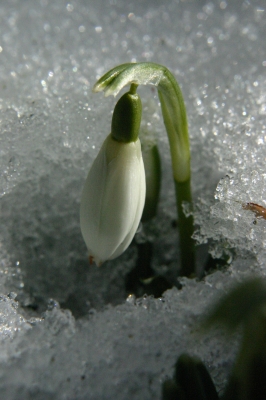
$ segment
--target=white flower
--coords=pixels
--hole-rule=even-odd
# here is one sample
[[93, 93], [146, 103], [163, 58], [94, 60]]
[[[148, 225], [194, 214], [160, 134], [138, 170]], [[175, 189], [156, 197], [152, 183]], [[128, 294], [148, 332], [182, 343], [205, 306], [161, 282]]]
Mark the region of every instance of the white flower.
[[107, 260], [115, 258], [124, 252], [131, 242], [140, 222], [144, 205], [146, 188], [145, 183], [145, 174], [141, 151], [141, 147], [139, 139], [134, 142], [125, 143], [116, 141], [109, 135], [104, 142], [97, 157], [93, 163], [84, 186], [81, 202], [80, 215], [81, 230], [84, 239], [89, 251], [90, 261], [94, 261], [98, 265]]

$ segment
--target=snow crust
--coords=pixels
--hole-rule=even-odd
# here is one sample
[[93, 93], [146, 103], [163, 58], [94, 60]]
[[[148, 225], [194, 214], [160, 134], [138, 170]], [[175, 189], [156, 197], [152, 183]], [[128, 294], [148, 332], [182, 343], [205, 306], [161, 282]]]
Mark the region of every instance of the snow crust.
[[[266, 221], [241, 205], [250, 202], [266, 207], [266, 55], [265, 51], [266, 11], [264, 1], [160, 1], [84, 0], [68, 2], [61, 0], [11, 0], [0, 4], [0, 204], [1, 208], [0, 255], [0, 397], [6, 399], [159, 399], [162, 381], [172, 376], [174, 364], [179, 354], [184, 351], [200, 356], [209, 369], [218, 388], [223, 388], [237, 348], [237, 338], [225, 339], [223, 332], [217, 331], [199, 334], [200, 318], [214, 301], [228, 291], [232, 284], [254, 274], [266, 275]], [[195, 229], [194, 236], [200, 245], [208, 242], [211, 256], [226, 259], [227, 267], [208, 276], [202, 281], [182, 279], [183, 288], [167, 290], [162, 298], [145, 297], [138, 299], [126, 292], [124, 278], [135, 265], [137, 254], [135, 243], [119, 259], [106, 263], [100, 268], [89, 265], [79, 226], [79, 205], [82, 188], [89, 168], [110, 128], [112, 111], [116, 100], [92, 93], [93, 84], [104, 73], [115, 65], [135, 61], [151, 61], [165, 65], [173, 72], [182, 88], [187, 108], [191, 140]], [[138, 242], [148, 239], [154, 242], [154, 267], [159, 271], [177, 271], [177, 234], [170, 224], [175, 217], [174, 192], [171, 176], [168, 146], [156, 93], [151, 87], [138, 90], [143, 100], [143, 128], [158, 138], [163, 165], [164, 181], [158, 217], [136, 237]]]

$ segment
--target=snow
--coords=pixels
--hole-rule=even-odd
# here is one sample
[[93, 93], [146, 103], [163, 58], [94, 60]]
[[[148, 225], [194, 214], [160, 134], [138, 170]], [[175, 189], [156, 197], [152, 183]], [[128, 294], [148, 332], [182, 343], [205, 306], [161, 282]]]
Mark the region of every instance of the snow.
[[[263, 1], [152, 1], [124, 2], [120, 0], [83, 1], [11, 0], [0, 4], [0, 202], [1, 206], [0, 257], [0, 395], [5, 399], [159, 399], [162, 381], [172, 376], [174, 364], [179, 354], [184, 351], [200, 356], [209, 369], [219, 390], [223, 388], [236, 352], [237, 339], [225, 340], [223, 332], [215, 331], [199, 334], [200, 319], [214, 301], [228, 291], [231, 285], [254, 273], [266, 275], [266, 221], [255, 217], [253, 212], [242, 207], [243, 203], [252, 202], [266, 207], [265, 165], [266, 127], [266, 97], [265, 6]], [[182, 279], [182, 291], [175, 288], [167, 291], [162, 298], [145, 297], [137, 299], [125, 291], [125, 277], [135, 265], [137, 257], [136, 243], [132, 245], [125, 254], [99, 268], [89, 265], [79, 226], [79, 205], [82, 188], [89, 168], [103, 141], [110, 131], [111, 116], [116, 100], [92, 93], [92, 87], [99, 77], [115, 65], [135, 61], [152, 61], [166, 66], [173, 72], [182, 88], [187, 108], [191, 139], [194, 209], [196, 226], [195, 237], [199, 243], [209, 243], [209, 250], [214, 258], [223, 258], [228, 266], [208, 276], [202, 281]], [[149, 87], [139, 89], [143, 104], [143, 127], [158, 137], [164, 177], [158, 216], [136, 236], [139, 243], [147, 238], [154, 242], [153, 266], [158, 272], [168, 270], [172, 277], [177, 270], [177, 234], [171, 223], [175, 217], [174, 190], [171, 176], [169, 151], [156, 92]]]

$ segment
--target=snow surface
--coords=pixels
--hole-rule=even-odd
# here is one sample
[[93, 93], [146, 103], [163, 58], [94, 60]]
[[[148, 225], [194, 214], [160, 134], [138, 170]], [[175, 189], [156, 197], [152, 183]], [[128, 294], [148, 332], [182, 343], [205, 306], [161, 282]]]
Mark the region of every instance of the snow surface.
[[[179, 0], [160, 1], [84, 0], [67, 2], [62, 0], [10, 0], [0, 3], [0, 200], [1, 207], [0, 256], [0, 397], [4, 399], [160, 399], [161, 382], [172, 376], [174, 363], [181, 352], [199, 355], [208, 367], [219, 389], [223, 388], [236, 351], [236, 338], [225, 340], [223, 333], [216, 331], [202, 335], [198, 331], [200, 318], [216, 298], [228, 291], [231, 285], [254, 273], [266, 275], [266, 220], [256, 218], [252, 211], [243, 209], [242, 203], [253, 202], [266, 207], [265, 163], [266, 159], [266, 53], [265, 48], [266, 10], [264, 1], [220, 1]], [[88, 265], [87, 254], [79, 229], [79, 204], [82, 187], [89, 168], [110, 128], [111, 115], [116, 100], [91, 93], [92, 86], [102, 74], [115, 65], [130, 61], [152, 61], [165, 65], [173, 72], [182, 88], [187, 108], [191, 139], [193, 187], [196, 229], [194, 236], [199, 243], [209, 243], [212, 257], [226, 259], [229, 267], [211, 274], [202, 282], [183, 279], [183, 290], [171, 289], [160, 299], [127, 297], [124, 280], [127, 273], [135, 266], [137, 254], [134, 243], [121, 257], [98, 268]], [[137, 235], [137, 241], [143, 241], [147, 237], [154, 241], [154, 268], [163, 271], [169, 268], [173, 275], [177, 270], [177, 234], [170, 224], [175, 217], [174, 196], [167, 142], [156, 94], [151, 88], [139, 88], [144, 104], [143, 127], [157, 134], [163, 161], [164, 182], [158, 216], [150, 225]]]

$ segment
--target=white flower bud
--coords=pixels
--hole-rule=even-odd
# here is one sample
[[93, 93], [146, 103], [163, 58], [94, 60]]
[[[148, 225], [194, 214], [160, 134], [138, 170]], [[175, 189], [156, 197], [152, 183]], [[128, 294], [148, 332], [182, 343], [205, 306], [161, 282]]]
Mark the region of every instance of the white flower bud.
[[80, 215], [81, 231], [86, 244], [88, 248], [91, 262], [93, 260], [99, 265], [107, 260], [115, 258], [122, 254], [130, 244], [137, 229], [140, 221], [144, 205], [146, 188], [145, 183], [145, 174], [141, 151], [141, 147], [139, 139], [135, 141], [127, 143], [119, 142], [115, 140], [109, 135], [104, 142], [97, 157], [93, 163], [84, 186], [81, 202]]

